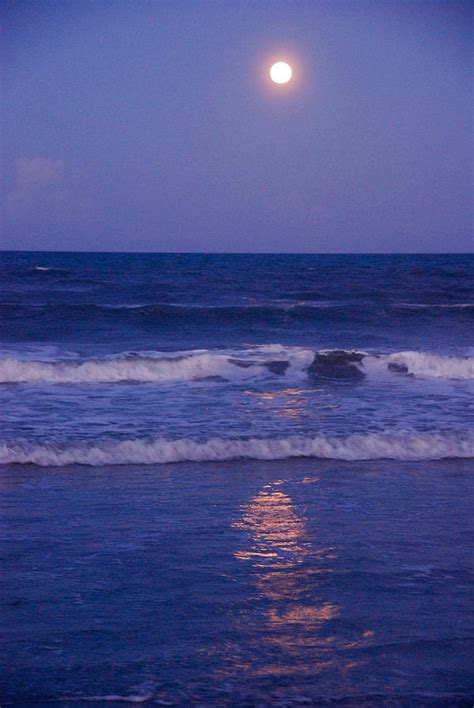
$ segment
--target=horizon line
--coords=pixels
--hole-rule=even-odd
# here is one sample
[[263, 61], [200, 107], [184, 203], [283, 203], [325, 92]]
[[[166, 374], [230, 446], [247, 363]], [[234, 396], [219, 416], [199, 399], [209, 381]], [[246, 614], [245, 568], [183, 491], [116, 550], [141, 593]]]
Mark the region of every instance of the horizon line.
[[65, 254], [93, 254], [116, 255], [180, 255], [241, 256], [258, 256], [273, 255], [278, 256], [282, 255], [299, 256], [340, 256], [344, 255], [351, 256], [422, 256], [435, 255], [439, 256], [462, 255], [474, 255], [474, 251], [454, 251], [450, 252], [442, 251], [409, 251], [377, 252], [355, 251], [347, 252], [343, 251], [335, 252], [303, 252], [281, 251], [263, 251], [259, 252], [245, 251], [137, 251], [81, 250], [29, 249], [0, 249], [0, 254], [9, 253], [42, 253]]

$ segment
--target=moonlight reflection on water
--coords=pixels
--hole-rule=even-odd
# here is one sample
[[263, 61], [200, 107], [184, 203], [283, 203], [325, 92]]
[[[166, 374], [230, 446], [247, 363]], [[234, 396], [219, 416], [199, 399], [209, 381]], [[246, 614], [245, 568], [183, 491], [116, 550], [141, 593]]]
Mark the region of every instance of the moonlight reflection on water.
[[[333, 547], [318, 547], [317, 536], [307, 528], [307, 524], [290, 496], [283, 491], [283, 479], [266, 484], [241, 510], [242, 516], [233, 526], [246, 533], [249, 543], [235, 553], [235, 558], [252, 564], [257, 592], [256, 611], [244, 614], [242, 622], [255, 622], [260, 624], [261, 643], [267, 647], [266, 655], [271, 660], [254, 663], [255, 675], [281, 677], [297, 674], [309, 676], [327, 670], [336, 671], [342, 677], [361, 663], [344, 657], [344, 651], [369, 645], [374, 635], [373, 631], [367, 629], [360, 636], [350, 637], [341, 633], [342, 622], [336, 620], [345, 613], [341, 604], [322, 597], [325, 593], [320, 580], [333, 573], [332, 564], [337, 557], [337, 549]], [[304, 478], [304, 484], [318, 483], [318, 478]]]

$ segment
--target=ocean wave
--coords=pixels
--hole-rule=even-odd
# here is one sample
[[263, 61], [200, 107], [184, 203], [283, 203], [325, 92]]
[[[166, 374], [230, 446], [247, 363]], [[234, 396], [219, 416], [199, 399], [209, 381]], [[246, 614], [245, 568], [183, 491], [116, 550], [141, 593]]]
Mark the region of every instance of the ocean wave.
[[474, 309], [474, 303], [405, 303], [395, 303], [394, 307], [409, 309], [438, 309], [436, 308], [445, 309]]
[[40, 273], [38, 272], [48, 273], [46, 272], [61, 273], [68, 273], [70, 269], [58, 267], [36, 265], [29, 268], [29, 271], [34, 273], [35, 272]]
[[474, 380], [474, 356], [458, 357], [411, 351], [383, 354], [344, 350], [315, 350], [277, 345], [269, 345], [240, 350], [228, 350], [224, 351], [204, 350], [165, 353], [156, 351], [130, 352], [104, 358], [74, 361], [70, 358], [60, 361], [7, 358], [0, 358], [0, 384], [15, 383], [75, 384], [132, 382], [147, 383], [157, 383], [213, 380], [238, 381], [272, 376], [303, 377], [318, 381], [343, 379], [348, 380], [358, 380], [383, 374], [401, 374], [420, 379]]
[[154, 382], [193, 381], [207, 379], [221, 379], [235, 381], [261, 376], [282, 375], [291, 367], [295, 373], [301, 372], [309, 365], [313, 357], [312, 351], [299, 349], [286, 353], [285, 358], [275, 358], [274, 352], [257, 349], [249, 352], [221, 353], [203, 350], [185, 354], [181, 353], [166, 355], [157, 352], [154, 357], [151, 352], [146, 356], [130, 353], [118, 358], [88, 360], [81, 362], [61, 361], [57, 362], [43, 361], [27, 361], [6, 358], [0, 361], [0, 383], [38, 383], [65, 384], [137, 382], [149, 383]]
[[43, 361], [57, 362], [59, 360], [69, 360], [78, 358], [78, 353], [52, 344], [23, 344], [19, 346], [12, 344], [11, 345], [0, 343], [0, 361], [7, 359], [14, 359], [19, 353], [21, 358], [18, 360], [25, 361]]
[[56, 328], [59, 322], [81, 321], [89, 326], [104, 327], [114, 326], [156, 330], [164, 327], [172, 329], [183, 326], [197, 328], [232, 328], [243, 329], [254, 327], [264, 330], [269, 327], [292, 328], [303, 329], [308, 326], [318, 328], [348, 323], [353, 327], [364, 323], [370, 329], [375, 317], [406, 319], [444, 318], [471, 319], [474, 306], [467, 302], [448, 305], [392, 305], [388, 303], [375, 304], [357, 299], [350, 301], [320, 301], [264, 300], [253, 303], [217, 306], [210, 304], [155, 302], [155, 303], [135, 301], [128, 302], [62, 302], [55, 296], [62, 292], [90, 293], [107, 286], [102, 282], [86, 278], [65, 279], [56, 277], [51, 279], [47, 290], [33, 302], [0, 302], [0, 317], [14, 322], [23, 334], [26, 318], [33, 318], [36, 327]]
[[40, 466], [63, 466], [77, 464], [93, 466], [106, 465], [160, 464], [190, 461], [196, 462], [215, 461], [227, 461], [240, 459], [275, 460], [298, 458], [332, 459], [349, 461], [386, 459], [407, 460], [432, 460], [452, 458], [474, 458], [474, 433], [459, 435], [418, 433], [394, 434], [370, 434], [343, 437], [329, 437], [322, 435], [306, 437], [231, 439], [215, 438], [202, 442], [186, 438], [174, 440], [159, 439], [153, 441], [139, 440], [86, 442], [73, 444], [33, 444], [22, 442], [0, 444], [0, 464], [34, 464]]
[[415, 378], [426, 379], [464, 380], [474, 379], [474, 356], [461, 357], [440, 355], [425, 352], [407, 351], [388, 354], [340, 350], [327, 350], [315, 353], [313, 361], [307, 370], [309, 375], [324, 378], [362, 379], [366, 376], [389, 373], [404, 374]]
[[151, 691], [143, 694], [132, 694], [126, 695], [114, 694], [106, 695], [84, 696], [81, 695], [77, 696], [65, 696], [60, 699], [60, 703], [74, 703], [79, 702], [106, 703], [110, 702], [117, 703], [141, 703], [148, 702], [153, 698], [153, 694]]
[[366, 314], [355, 303], [340, 305], [336, 303], [280, 302], [273, 301], [243, 305], [206, 305], [167, 303], [74, 303], [52, 302], [19, 303], [13, 302], [0, 303], [0, 312], [10, 316], [25, 317], [31, 313], [37, 318], [63, 317], [88, 320], [115, 320], [128, 322], [165, 323], [174, 324], [183, 320], [198, 324], [252, 323], [285, 322], [289, 319], [297, 321], [325, 321], [330, 308], [334, 318], [345, 320], [360, 317], [365, 318]]
[[[413, 351], [406, 351], [378, 357], [379, 362], [390, 370], [420, 378], [460, 380], [464, 379], [474, 379], [474, 356], [465, 357], [445, 356], [435, 354]], [[364, 360], [364, 365], [369, 367], [374, 361], [374, 357]]]

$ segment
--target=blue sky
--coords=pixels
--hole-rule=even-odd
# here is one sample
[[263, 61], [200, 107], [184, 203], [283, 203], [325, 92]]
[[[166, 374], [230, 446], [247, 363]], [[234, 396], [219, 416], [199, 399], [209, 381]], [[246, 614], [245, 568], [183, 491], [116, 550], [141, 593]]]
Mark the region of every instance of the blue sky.
[[[465, 2], [385, 1], [177, 0], [165, 1], [25, 2], [5, 0], [1, 14], [3, 45], [2, 248], [48, 250], [261, 252], [459, 252], [472, 251], [472, 152], [470, 95], [472, 6]], [[267, 74], [272, 61], [289, 60], [295, 77], [287, 86], [272, 85]]]

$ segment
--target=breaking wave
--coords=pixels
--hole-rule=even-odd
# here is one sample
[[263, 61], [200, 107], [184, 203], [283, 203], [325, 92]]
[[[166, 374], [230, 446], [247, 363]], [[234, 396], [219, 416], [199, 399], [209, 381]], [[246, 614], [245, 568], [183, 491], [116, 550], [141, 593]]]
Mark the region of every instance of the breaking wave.
[[310, 364], [314, 354], [308, 350], [296, 350], [286, 353], [285, 358], [275, 358], [271, 348], [267, 350], [263, 347], [257, 352], [237, 352], [233, 355], [202, 350], [185, 354], [179, 353], [168, 356], [155, 352], [150, 352], [148, 356], [127, 354], [124, 358], [88, 360], [82, 362], [60, 361], [56, 362], [44, 361], [24, 361], [11, 358], [0, 360], [0, 383], [64, 383], [71, 384], [94, 383], [189, 381], [213, 378], [228, 380], [240, 380], [265, 375], [283, 375], [291, 366], [296, 372], [300, 372]]
[[304, 348], [270, 345], [243, 350], [225, 351], [199, 350], [188, 352], [148, 352], [128, 353], [102, 359], [50, 361], [38, 361], [9, 358], [0, 359], [0, 383], [38, 383], [61, 384], [114, 383], [126, 382], [157, 383], [204, 380], [208, 379], [236, 381], [269, 376], [306, 376], [316, 379], [358, 379], [387, 372], [425, 379], [465, 380], [474, 378], [474, 356], [456, 357], [412, 351], [382, 354], [340, 350], [328, 350], [316, 351]]
[[276, 439], [228, 439], [216, 438], [201, 442], [188, 439], [144, 441], [140, 440], [85, 442], [74, 444], [31, 444], [24, 442], [0, 444], [0, 464], [34, 464], [40, 466], [63, 466], [77, 464], [93, 466], [106, 465], [160, 464], [188, 461], [227, 461], [241, 459], [268, 460], [279, 460], [293, 458], [312, 458], [354, 461], [386, 459], [407, 460], [431, 460], [451, 458], [474, 458], [474, 434], [373, 434], [330, 437], [322, 435], [311, 437], [294, 436]]
[[[388, 367], [389, 370], [407, 374], [421, 378], [450, 379], [474, 379], [474, 357], [464, 357], [444, 356], [422, 352], [410, 351], [406, 351], [379, 357], [380, 362]], [[373, 360], [375, 357], [369, 357]]]

